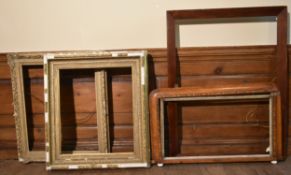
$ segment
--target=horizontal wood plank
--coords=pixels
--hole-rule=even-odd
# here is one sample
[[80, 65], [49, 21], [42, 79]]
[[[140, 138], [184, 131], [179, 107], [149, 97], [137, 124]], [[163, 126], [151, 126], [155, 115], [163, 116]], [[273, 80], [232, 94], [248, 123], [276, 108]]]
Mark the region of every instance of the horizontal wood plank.
[[[64, 140], [73, 140], [77, 139], [84, 140], [93, 140], [97, 139], [98, 128], [96, 127], [63, 127], [62, 130], [62, 135]], [[117, 126], [110, 129], [111, 131], [111, 135], [114, 139], [115, 140], [132, 140], [133, 138], [133, 131], [132, 126]], [[15, 128], [0, 128], [0, 141], [15, 141], [16, 139]], [[35, 140], [44, 141], [44, 136], [45, 132], [44, 128], [34, 128], [30, 129], [33, 137], [31, 139]]]
[[268, 116], [269, 118], [269, 108], [268, 104], [264, 103], [258, 103], [252, 102], [254, 103], [243, 103], [221, 104], [203, 104], [183, 103], [185, 104], [178, 103], [181, 109], [181, 115], [180, 124], [188, 124], [211, 123], [215, 124], [224, 123], [243, 123], [260, 122], [264, 121], [265, 122], [269, 121]]
[[6, 148], [4, 149], [0, 149], [0, 160], [11, 159], [17, 159], [17, 149], [15, 148]]
[[[234, 61], [215, 61], [211, 60], [209, 61], [205, 60], [207, 61], [189, 61], [181, 62], [180, 65], [180, 74], [181, 76], [198, 75], [224, 75], [257, 74], [267, 74], [271, 73], [271, 61], [269, 60], [258, 61], [254, 60]], [[154, 71], [157, 76], [163, 76], [167, 75], [167, 63], [165, 62], [157, 62], [154, 67]]]
[[0, 129], [1, 127], [4, 128], [9, 127], [13, 127], [14, 129], [15, 125], [15, 120], [12, 114], [8, 115], [10, 114], [1, 114], [0, 117]]
[[[98, 125], [96, 116], [96, 112], [89, 112], [87, 113], [62, 113], [61, 115], [62, 121], [62, 125], [65, 126], [73, 126], [86, 127], [90, 126], [90, 127]], [[109, 115], [109, 120], [111, 125], [132, 125], [133, 122], [132, 113], [114, 113]], [[44, 114], [40, 113], [42, 114], [33, 114], [29, 116], [29, 119], [32, 120], [31, 125], [33, 127], [39, 128], [40, 127], [44, 127]], [[0, 121], [6, 122], [6, 124], [4, 122], [3, 125], [9, 125], [7, 124], [11, 122], [13, 126], [14, 125], [14, 121], [12, 117], [8, 117], [12, 119], [6, 119], [6, 117], [2, 120], [0, 115]]]
[[194, 125], [196, 124], [183, 125], [180, 130], [182, 134], [181, 139], [186, 139], [211, 138], [215, 139], [220, 138], [235, 138], [239, 139], [250, 138], [262, 138], [269, 137], [269, 130], [268, 123], [260, 123], [256, 124], [235, 124], [237, 125], [231, 124], [212, 124], [198, 125], [200, 124]]
[[203, 145], [195, 146], [197, 145], [183, 146], [181, 147], [181, 151], [179, 155], [180, 156], [199, 156], [218, 155], [242, 155], [261, 154], [267, 154], [266, 151], [267, 146], [268, 148], [268, 144], [253, 144], [249, 145]]
[[6, 82], [4, 83], [0, 83], [0, 106], [1, 104], [0, 110], [0, 114], [12, 114], [14, 112], [13, 109], [13, 104], [12, 89], [11, 84], [7, 84]]
[[5, 62], [0, 62], [0, 79], [11, 79], [10, 70], [8, 64]]
[[[271, 80], [270, 76], [268, 75], [218, 75], [214, 76], [185, 76], [181, 77], [180, 82], [181, 80], [181, 86], [183, 87], [196, 86], [201, 87], [208, 86], [212, 86], [216, 87], [228, 85], [242, 85], [254, 83], [259, 82], [267, 82]], [[157, 76], [156, 79], [155, 83], [157, 88], [160, 88], [167, 87], [167, 77], [163, 76]]]

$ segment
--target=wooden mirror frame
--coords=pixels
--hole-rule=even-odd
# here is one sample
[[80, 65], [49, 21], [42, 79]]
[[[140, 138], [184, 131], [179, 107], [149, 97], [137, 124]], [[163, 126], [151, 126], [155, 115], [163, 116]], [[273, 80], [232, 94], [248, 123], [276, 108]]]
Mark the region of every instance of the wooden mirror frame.
[[[167, 11], [167, 45], [168, 67], [168, 87], [173, 88], [178, 86], [177, 79], [178, 70], [177, 67], [177, 62], [176, 35], [175, 21], [177, 20], [192, 19], [190, 20], [201, 19], [210, 19], [229, 18], [252, 17], [276, 17], [277, 21], [277, 33], [276, 56], [273, 61], [272, 75], [275, 82], [281, 94], [281, 108], [283, 119], [282, 127], [283, 129], [283, 155], [279, 157], [284, 160], [287, 156], [288, 142], [288, 71], [287, 46], [287, 16], [288, 14], [286, 6], [271, 6], [269, 7], [258, 7], [236, 8], [207, 9], [195, 10], [175, 10]], [[172, 143], [170, 146], [171, 154], [175, 154], [177, 147], [177, 136], [176, 119], [175, 115], [176, 111], [176, 106], [173, 104], [168, 106], [168, 116], [170, 121], [169, 126], [171, 131], [170, 136], [171, 134]]]
[[[254, 86], [223, 87], [219, 88], [214, 87], [210, 88], [196, 88], [192, 87], [170, 88], [163, 88], [152, 91], [150, 96], [151, 136], [152, 158], [158, 166], [163, 166], [163, 164], [188, 163], [198, 163], [231, 162], [270, 161], [275, 165], [280, 158], [282, 151], [282, 129], [281, 127], [282, 123], [280, 98], [280, 94], [275, 85], [265, 84], [258, 84]], [[246, 100], [265, 99], [269, 101], [269, 145], [266, 149], [267, 154], [254, 154], [232, 155], [217, 155], [195, 156], [166, 156], [165, 153], [164, 125], [165, 111], [164, 102], [191, 101], [204, 101], [219, 100], [223, 101], [232, 99], [248, 101]]]
[[[148, 116], [148, 88], [147, 65], [147, 55], [145, 51], [138, 51], [136, 52], [82, 52], [68, 53], [48, 54], [44, 55], [44, 63], [45, 111], [46, 141], [46, 154], [47, 170], [58, 169], [81, 169], [104, 168], [118, 168], [141, 167], [150, 167]], [[101, 140], [97, 139], [103, 143], [102, 149], [98, 152], [94, 151], [74, 151], [71, 153], [61, 153], [61, 137], [60, 90], [60, 70], [69, 69], [102, 69], [95, 73], [95, 80], [102, 85], [96, 85], [96, 90], [106, 91], [106, 86], [102, 87], [105, 83], [106, 74], [103, 70], [107, 68], [131, 68], [132, 73], [133, 127], [134, 148], [133, 152], [111, 153], [106, 149], [109, 143], [108, 136], [108, 127], [106, 111], [108, 107], [106, 93], [98, 92], [96, 93], [103, 96], [96, 99], [97, 108], [103, 111], [97, 111], [97, 119], [99, 122], [101, 117], [103, 127], [101, 128], [103, 135]], [[101, 98], [103, 101], [99, 101]]]
[[23, 69], [24, 66], [43, 66], [42, 56], [39, 54], [35, 54], [29, 53], [25, 54], [17, 53], [7, 54], [8, 59], [8, 63], [10, 67], [12, 87], [13, 97], [14, 115], [15, 121], [16, 135], [17, 139], [18, 157], [19, 161], [24, 163], [33, 162], [45, 161], [45, 151], [35, 151], [29, 150], [29, 142], [28, 133], [27, 118], [25, 98], [24, 84]]

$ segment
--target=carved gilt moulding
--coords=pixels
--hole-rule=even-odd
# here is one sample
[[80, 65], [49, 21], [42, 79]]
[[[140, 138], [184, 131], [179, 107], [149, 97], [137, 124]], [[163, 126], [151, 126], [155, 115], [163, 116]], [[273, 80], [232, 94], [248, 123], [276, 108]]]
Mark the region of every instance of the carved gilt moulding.
[[24, 78], [23, 71], [25, 66], [42, 66], [43, 64], [42, 58], [41, 54], [31, 54], [8, 54], [8, 63], [10, 67], [12, 85], [13, 97], [14, 113], [16, 132], [18, 152], [18, 157], [19, 161], [25, 163], [33, 161], [45, 161], [45, 151], [35, 151], [29, 149], [29, 142], [28, 135], [26, 105], [25, 101]]
[[[272, 163], [276, 163], [282, 153], [282, 129], [281, 127], [282, 123], [280, 93], [274, 84], [254, 84], [251, 86], [226, 87], [216, 88], [195, 88], [191, 87], [171, 88], [163, 88], [152, 91], [150, 98], [151, 134], [151, 138], [152, 158], [160, 167], [164, 164], [183, 163], [200, 163], [223, 162], [238, 162], [261, 161], [271, 161]], [[201, 101], [214, 101], [220, 101], [234, 100], [238, 101], [263, 100], [268, 102], [269, 110], [269, 145], [266, 149], [266, 154], [255, 154], [233, 155], [185, 156], [169, 156], [165, 154], [165, 128], [164, 124], [165, 118], [165, 102]]]
[[[149, 139], [148, 118], [148, 93], [147, 60], [147, 53], [143, 51], [125, 52], [84, 52], [66, 53], [44, 54], [44, 83], [45, 115], [46, 137], [46, 154], [47, 170], [60, 169], [81, 169], [104, 168], [119, 168], [142, 167], [150, 167]], [[103, 126], [99, 126], [103, 132], [98, 132], [99, 151], [81, 151], [63, 152], [61, 147], [62, 143], [60, 101], [60, 70], [66, 69], [99, 69], [95, 73], [97, 120]], [[133, 152], [112, 153], [109, 149], [108, 108], [106, 78], [106, 70], [112, 68], [131, 68], [132, 90], [133, 129]]]

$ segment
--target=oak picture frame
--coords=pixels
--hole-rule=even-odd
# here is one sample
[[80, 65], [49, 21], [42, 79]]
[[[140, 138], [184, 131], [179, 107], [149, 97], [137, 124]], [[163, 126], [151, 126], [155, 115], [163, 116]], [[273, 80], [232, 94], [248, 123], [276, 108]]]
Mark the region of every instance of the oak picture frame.
[[8, 59], [8, 64], [10, 68], [11, 76], [12, 87], [13, 99], [14, 113], [16, 133], [17, 143], [18, 156], [18, 160], [25, 163], [34, 162], [45, 162], [45, 151], [39, 151], [29, 150], [29, 144], [27, 120], [26, 106], [25, 97], [24, 83], [23, 68], [25, 66], [43, 66], [42, 56], [41, 54], [33, 53], [12, 53], [7, 55]]
[[[242, 86], [234, 87], [230, 86], [218, 88], [214, 87], [210, 88], [185, 87], [177, 88], [162, 88], [151, 92], [150, 99], [151, 142], [152, 154], [152, 159], [159, 166], [163, 166], [163, 164], [190, 163], [238, 162], [248, 162], [269, 161], [275, 165], [280, 158], [282, 150], [282, 129], [280, 126], [282, 125], [280, 93], [274, 84], [257, 84], [254, 86]], [[261, 99], [267, 99], [269, 103], [269, 145], [266, 149], [267, 154], [256, 154], [234, 155], [228, 155], [184, 156], [165, 156], [164, 135], [164, 130], [165, 107], [164, 102], [191, 101], [196, 101], [219, 100], [224, 101], [230, 99], [240, 100]]]
[[[149, 167], [150, 163], [148, 117], [148, 88], [147, 65], [147, 56], [146, 51], [137, 51], [129, 52], [125, 51], [99, 52], [90, 51], [86, 52], [76, 52], [68, 53], [44, 54], [44, 76], [45, 98], [45, 115], [46, 137], [46, 154], [47, 170], [62, 169], [81, 169], [104, 168], [119, 168], [142, 167]], [[71, 153], [61, 153], [61, 146], [60, 99], [60, 70], [69, 69], [102, 69], [95, 73], [95, 81], [101, 82], [101, 86], [96, 86], [97, 91], [96, 107], [104, 110], [97, 112], [98, 121], [103, 121], [102, 134], [102, 138], [97, 139], [103, 143], [101, 152], [74, 151]], [[107, 96], [106, 89], [106, 68], [131, 68], [132, 85], [133, 129], [134, 147], [133, 152], [110, 153], [108, 147], [108, 119], [106, 119], [108, 107], [106, 103]], [[101, 99], [104, 101], [99, 101]]]

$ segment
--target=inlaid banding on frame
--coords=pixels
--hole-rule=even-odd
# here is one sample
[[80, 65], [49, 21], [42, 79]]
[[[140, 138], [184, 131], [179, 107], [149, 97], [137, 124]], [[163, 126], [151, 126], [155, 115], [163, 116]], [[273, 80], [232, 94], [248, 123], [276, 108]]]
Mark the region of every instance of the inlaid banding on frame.
[[45, 123], [48, 123], [49, 119], [49, 117], [48, 112], [46, 112], [44, 113]]
[[44, 93], [44, 102], [48, 102], [48, 93]]
[[46, 152], [46, 162], [48, 163], [50, 160], [49, 152]]
[[69, 164], [68, 169], [79, 169], [79, 166], [77, 165], [70, 165]]
[[139, 52], [130, 52], [129, 51], [128, 56], [133, 57], [131, 56], [135, 57], [134, 56], [144, 57], [145, 56], [145, 52], [143, 51]]
[[144, 85], [145, 83], [145, 68], [143, 67], [141, 67], [141, 84]]
[[48, 78], [47, 74], [44, 74], [44, 89], [47, 90], [48, 88]]

